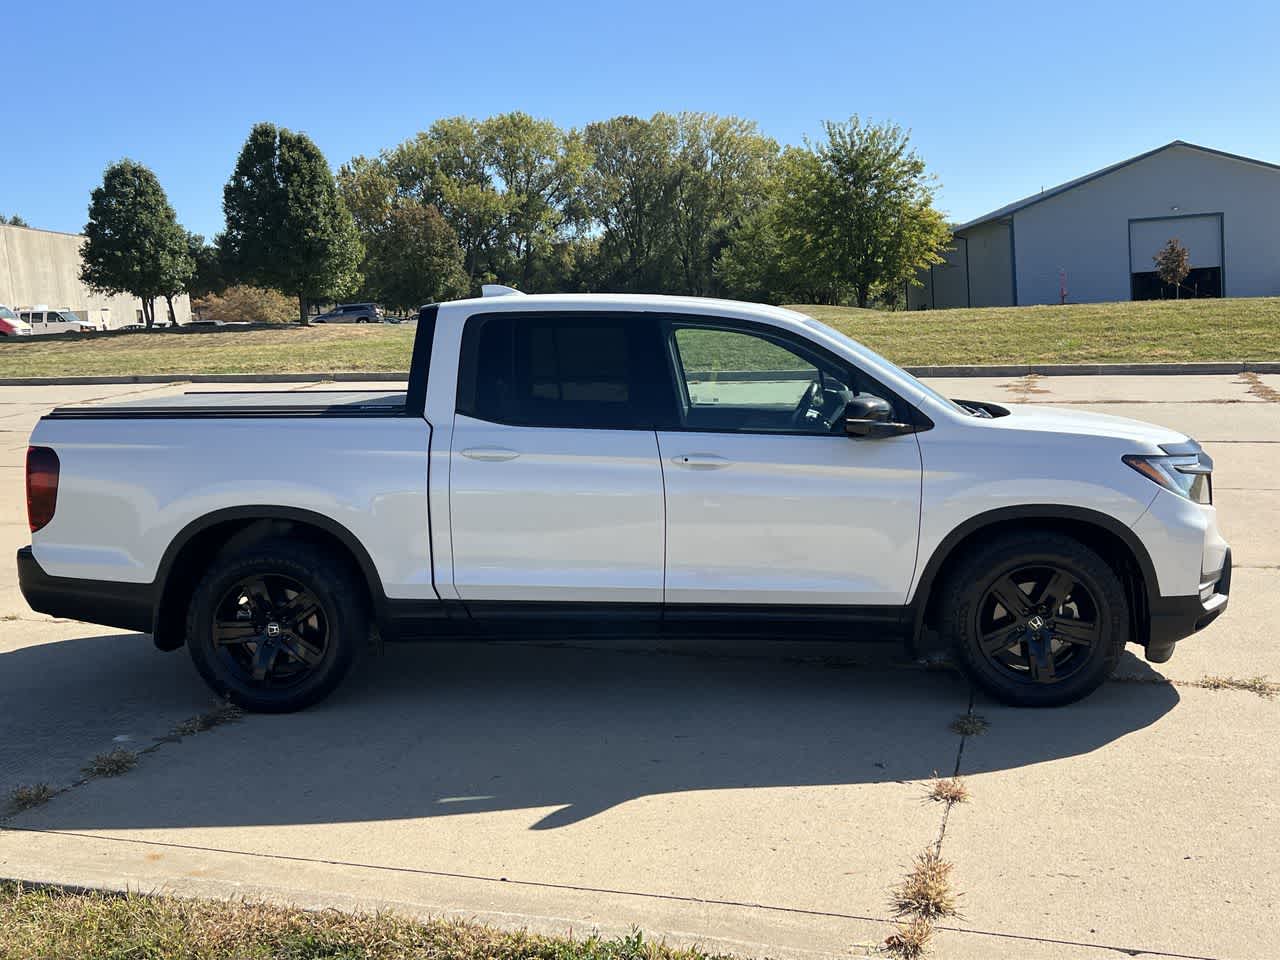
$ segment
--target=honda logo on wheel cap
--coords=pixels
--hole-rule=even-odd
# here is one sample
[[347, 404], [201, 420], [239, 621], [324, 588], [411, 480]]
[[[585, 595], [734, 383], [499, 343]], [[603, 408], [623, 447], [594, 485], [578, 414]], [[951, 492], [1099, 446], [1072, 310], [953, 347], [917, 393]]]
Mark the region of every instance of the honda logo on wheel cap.
[[1028, 626], [1033, 630], [1037, 631], [1041, 629], [1045, 626], [1045, 620], [1039, 615], [1033, 615], [1028, 621]]

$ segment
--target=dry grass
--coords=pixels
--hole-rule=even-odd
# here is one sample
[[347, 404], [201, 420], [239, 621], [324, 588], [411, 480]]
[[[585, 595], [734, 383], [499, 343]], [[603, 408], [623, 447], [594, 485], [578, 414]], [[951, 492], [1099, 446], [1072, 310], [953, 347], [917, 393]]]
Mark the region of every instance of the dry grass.
[[988, 730], [990, 725], [984, 717], [971, 713], [966, 713], [955, 718], [950, 725], [950, 731], [963, 736], [974, 736], [984, 734]]
[[958, 915], [956, 896], [951, 887], [951, 874], [954, 864], [944, 860], [934, 849], [928, 849], [915, 858], [911, 871], [891, 892], [891, 905], [898, 918], [918, 918], [929, 922]]
[[677, 950], [635, 934], [613, 940], [552, 938], [525, 933], [507, 933], [464, 921], [416, 922], [388, 915], [346, 914], [334, 911], [312, 912], [257, 904], [182, 900], [160, 897], [69, 892], [0, 882], [0, 958], [7, 960], [42, 960], [57, 957], [97, 960], [132, 958], [151, 960], [212, 960], [231, 957], [258, 960], [555, 960], [708, 960], [707, 953]]
[[950, 778], [936, 778], [931, 782], [927, 795], [927, 799], [948, 804], [962, 803], [967, 802], [970, 796], [969, 791], [963, 780], [957, 777]]
[[926, 955], [934, 931], [931, 923], [918, 917], [898, 924], [894, 932], [885, 939], [883, 946], [884, 952], [901, 960], [918, 960]]
[[95, 777], [112, 777], [121, 775], [133, 769], [138, 761], [138, 754], [123, 748], [117, 748], [97, 755], [82, 769], [86, 776]]
[[190, 736], [207, 731], [223, 724], [236, 722], [242, 719], [244, 715], [243, 710], [237, 706], [228, 702], [219, 705], [209, 712], [197, 715], [183, 721], [173, 728], [172, 735], [181, 737]]
[[8, 795], [8, 803], [11, 809], [16, 812], [30, 809], [41, 805], [49, 801], [57, 792], [53, 787], [46, 783], [38, 783], [31, 785], [20, 785], [12, 789]]
[[1206, 689], [1215, 690], [1233, 690], [1250, 692], [1266, 699], [1273, 699], [1280, 691], [1280, 684], [1262, 676], [1256, 676], [1242, 679], [1227, 676], [1207, 675], [1193, 685]]

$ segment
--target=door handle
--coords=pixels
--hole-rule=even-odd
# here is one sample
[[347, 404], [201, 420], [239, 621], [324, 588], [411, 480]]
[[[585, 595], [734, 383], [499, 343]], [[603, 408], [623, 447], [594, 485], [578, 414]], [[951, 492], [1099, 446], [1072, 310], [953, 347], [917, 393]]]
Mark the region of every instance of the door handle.
[[719, 469], [730, 466], [731, 461], [713, 454], [702, 454], [693, 453], [674, 457], [673, 461], [676, 465], [692, 469], [706, 470]]
[[518, 452], [510, 449], [497, 447], [475, 447], [461, 450], [463, 456], [473, 460], [498, 462], [511, 460], [519, 456]]

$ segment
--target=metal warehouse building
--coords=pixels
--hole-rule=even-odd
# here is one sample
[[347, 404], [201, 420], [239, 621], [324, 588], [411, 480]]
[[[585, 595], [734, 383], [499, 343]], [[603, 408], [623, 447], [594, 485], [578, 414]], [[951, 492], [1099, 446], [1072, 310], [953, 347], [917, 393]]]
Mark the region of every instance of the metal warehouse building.
[[924, 286], [908, 288], [909, 308], [1002, 306], [1149, 299], [1172, 295], [1155, 276], [1153, 256], [1171, 237], [1188, 249], [1192, 269], [1180, 296], [1239, 297], [1280, 295], [1280, 165], [1238, 156], [1179, 140], [1006, 206], [954, 228], [954, 246], [946, 261], [921, 276]]
[[[82, 235], [0, 224], [0, 303], [13, 308], [41, 305], [74, 311], [84, 320], [114, 328], [142, 321], [142, 304], [140, 299], [126, 295], [112, 296], [93, 291], [80, 281]], [[179, 323], [189, 322], [191, 316], [189, 298], [186, 294], [174, 298], [175, 315]], [[165, 303], [161, 299], [157, 307], [157, 318], [167, 318]]]

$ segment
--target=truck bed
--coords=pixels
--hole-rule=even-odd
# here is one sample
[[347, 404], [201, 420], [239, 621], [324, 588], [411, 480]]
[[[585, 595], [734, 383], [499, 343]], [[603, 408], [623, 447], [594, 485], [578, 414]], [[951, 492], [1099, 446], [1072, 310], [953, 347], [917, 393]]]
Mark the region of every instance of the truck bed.
[[85, 404], [55, 408], [47, 415], [48, 419], [191, 419], [395, 417], [407, 415], [407, 391], [335, 389], [300, 391], [189, 391], [181, 395], [144, 399], [119, 403]]

